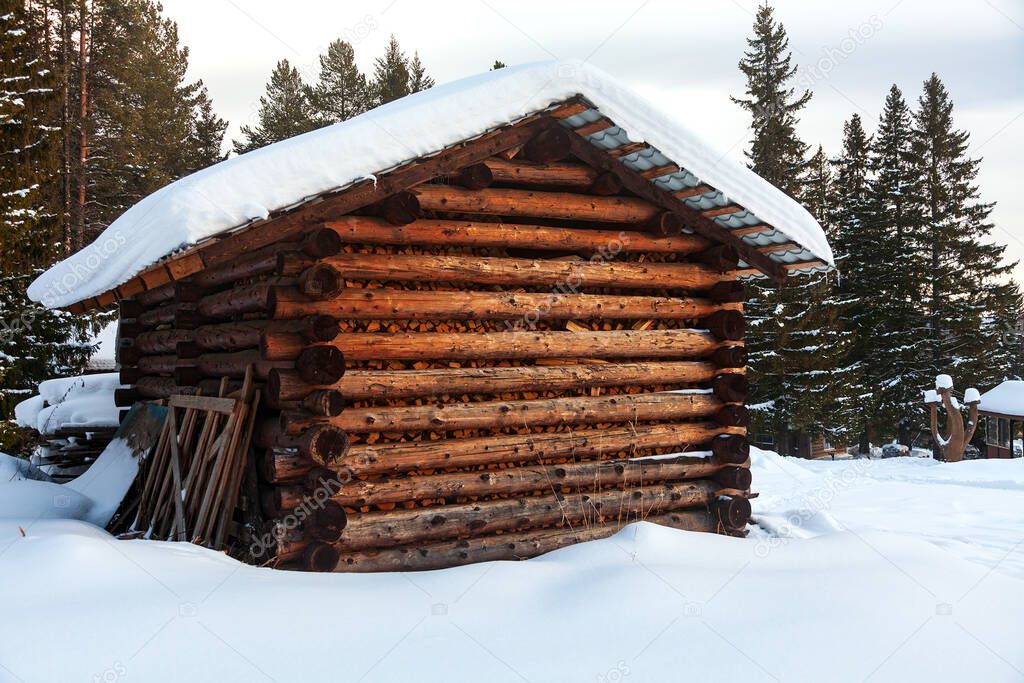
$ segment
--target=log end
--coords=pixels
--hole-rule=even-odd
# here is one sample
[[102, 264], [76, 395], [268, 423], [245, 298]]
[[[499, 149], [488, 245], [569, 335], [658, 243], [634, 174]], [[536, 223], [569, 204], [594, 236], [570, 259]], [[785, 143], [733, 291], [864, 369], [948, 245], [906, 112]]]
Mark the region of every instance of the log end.
[[388, 197], [371, 207], [371, 212], [382, 218], [393, 225], [406, 225], [416, 220], [420, 214], [420, 201], [414, 193], [407, 191], [402, 191]]
[[707, 329], [718, 339], [722, 341], [738, 341], [743, 339], [746, 325], [744, 315], [738, 311], [728, 310], [720, 310], [703, 319], [700, 324]]
[[308, 383], [319, 385], [329, 385], [338, 382], [345, 373], [345, 361], [343, 353], [334, 346], [326, 345], [319, 345], [303, 349], [296, 360], [296, 369], [300, 377]]
[[535, 163], [549, 163], [562, 160], [570, 155], [571, 147], [570, 132], [560, 125], [552, 125], [539, 133], [525, 143], [520, 151], [519, 156]]
[[716, 500], [711, 507], [712, 513], [723, 527], [728, 530], [740, 529], [748, 523], [751, 513], [751, 507], [747, 498], [737, 497]]
[[723, 434], [715, 437], [711, 443], [711, 449], [715, 460], [720, 463], [735, 464], [743, 464], [749, 457], [750, 449], [748, 440], [744, 436], [729, 434]]
[[718, 471], [714, 476], [714, 480], [723, 488], [739, 490], [744, 491], [749, 489], [752, 483], [752, 475], [750, 470], [745, 467], [728, 467]]
[[349, 440], [345, 432], [333, 426], [325, 425], [318, 427], [310, 440], [309, 449], [309, 456], [316, 463], [325, 467], [338, 462], [343, 458], [349, 447]]
[[742, 303], [746, 300], [745, 288], [741, 282], [737, 281], [723, 281], [715, 284], [706, 292], [705, 296], [712, 301], [718, 303]]
[[720, 348], [715, 350], [710, 359], [714, 365], [720, 368], [744, 368], [747, 364], [747, 352], [745, 347], [737, 346], [730, 346]]
[[669, 211], [663, 211], [650, 219], [646, 224], [646, 229], [656, 235], [665, 237], [677, 235], [681, 234], [684, 227], [683, 219], [677, 214]]
[[303, 553], [303, 565], [308, 571], [321, 572], [328, 572], [332, 571], [336, 568], [339, 557], [338, 551], [330, 545], [320, 542], [314, 542], [307, 546]]
[[722, 401], [728, 403], [741, 403], [745, 401], [749, 391], [749, 381], [745, 375], [735, 374], [720, 374], [713, 378], [712, 383], [712, 389], [717, 398]]
[[313, 509], [303, 523], [303, 529], [313, 540], [331, 543], [338, 540], [347, 523], [347, 516], [342, 506], [334, 500], [326, 500], [318, 507]]
[[493, 174], [490, 168], [484, 163], [478, 163], [466, 167], [460, 170], [454, 179], [456, 183], [469, 190], [480, 190], [489, 187], [493, 181]]
[[322, 228], [312, 232], [303, 240], [302, 249], [306, 254], [314, 258], [323, 258], [335, 255], [341, 251], [343, 244], [340, 235], [336, 232], [328, 228]]
[[303, 335], [307, 341], [312, 342], [324, 343], [332, 341], [340, 334], [341, 328], [340, 321], [332, 316], [324, 315], [309, 316], [304, 322], [303, 329]]
[[701, 252], [695, 256], [696, 260], [706, 265], [716, 271], [722, 273], [737, 269], [739, 261], [739, 251], [733, 246], [724, 244], [715, 246]]
[[722, 426], [746, 427], [749, 423], [749, 415], [746, 407], [742, 405], [727, 405], [717, 412], [714, 417], [715, 421]]
[[302, 272], [298, 281], [298, 287], [303, 294], [313, 299], [323, 299], [332, 297], [344, 288], [345, 283], [339, 271], [334, 267], [324, 263], [317, 263]]

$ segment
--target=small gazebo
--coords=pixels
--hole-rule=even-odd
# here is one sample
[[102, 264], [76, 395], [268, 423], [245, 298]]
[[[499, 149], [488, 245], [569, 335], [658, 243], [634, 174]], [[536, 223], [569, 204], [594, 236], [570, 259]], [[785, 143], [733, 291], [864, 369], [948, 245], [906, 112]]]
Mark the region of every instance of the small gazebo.
[[1014, 448], [1016, 436], [1021, 433], [1021, 428], [1024, 424], [1024, 380], [1008, 380], [982, 395], [979, 410], [980, 416], [986, 418], [985, 442], [986, 446], [985, 458], [1011, 458], [1016, 456]]

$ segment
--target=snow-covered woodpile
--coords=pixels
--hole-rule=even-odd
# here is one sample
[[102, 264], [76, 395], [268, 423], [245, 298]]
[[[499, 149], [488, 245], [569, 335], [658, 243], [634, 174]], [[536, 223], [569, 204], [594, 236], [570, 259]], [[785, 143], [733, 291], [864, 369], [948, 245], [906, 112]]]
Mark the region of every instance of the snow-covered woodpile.
[[[241, 491], [241, 507], [251, 510], [257, 497], [265, 520], [234, 539], [274, 558], [279, 566], [346, 571], [431, 568], [484, 560], [525, 558], [580, 540], [604, 537], [637, 518], [701, 532], [741, 533], [750, 515], [742, 277], [827, 267], [828, 245], [814, 253], [752, 212], [794, 217], [794, 233], [817, 246], [820, 230], [796, 204], [741, 168], [723, 178], [736, 189], [712, 187], [647, 143], [595, 144], [620, 128], [589, 101], [573, 94], [488, 131], [447, 141], [441, 150], [409, 160], [385, 172], [174, 256], [108, 291], [75, 293], [86, 308], [117, 302], [121, 317], [121, 405], [198, 392], [209, 396], [233, 390], [250, 368], [264, 393], [251, 467], [259, 471], [259, 491]], [[487, 107], [456, 88], [436, 88], [435, 104]], [[252, 164], [265, 163], [277, 146], [287, 167], [303, 137], [254, 153]], [[429, 99], [396, 111], [429, 115]], [[778, 246], [760, 246], [746, 238], [781, 235]], [[362, 118], [315, 133], [334, 136]], [[610, 97], [611, 85], [594, 93]]]
[[120, 385], [117, 372], [51, 379], [39, 384], [39, 393], [15, 406], [15, 414], [18, 425], [37, 431], [44, 441], [35, 451], [32, 458], [34, 464], [45, 469], [52, 478], [61, 480], [76, 476], [85, 470], [109, 444], [118, 424], [118, 411], [114, 401], [114, 393]]

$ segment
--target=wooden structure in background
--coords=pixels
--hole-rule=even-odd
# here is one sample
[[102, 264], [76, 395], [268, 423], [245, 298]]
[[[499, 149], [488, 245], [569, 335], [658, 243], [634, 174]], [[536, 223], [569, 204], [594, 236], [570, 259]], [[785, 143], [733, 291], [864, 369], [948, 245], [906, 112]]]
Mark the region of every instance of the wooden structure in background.
[[[356, 571], [434, 568], [484, 560], [526, 558], [573, 542], [607, 536], [629, 522], [644, 519], [683, 529], [742, 535], [750, 514], [742, 276], [756, 271], [781, 280], [790, 269], [715, 221], [741, 207], [699, 210], [680, 200], [709, 190], [667, 192], [651, 180], [677, 167], [638, 172], [586, 141], [595, 125], [575, 131], [562, 123], [588, 106], [570, 101], [387, 173], [181, 253], [76, 309], [120, 304], [120, 378], [133, 388], [119, 393], [118, 403], [237, 389], [248, 371], [263, 391], [254, 439], [259, 485], [242, 489], [243, 506], [258, 495], [264, 524], [236, 527], [235, 546], [255, 548], [277, 566]], [[648, 457], [689, 451], [697, 453], [667, 458]]]
[[[1019, 441], [1024, 442], [1024, 381], [1009, 380], [982, 395], [979, 410], [980, 417], [985, 418], [985, 446], [982, 452], [985, 458], [1010, 458], [1018, 456], [1014, 445]], [[1007, 400], [1011, 396], [1017, 396], [1017, 401]], [[993, 400], [998, 398], [998, 404]]]

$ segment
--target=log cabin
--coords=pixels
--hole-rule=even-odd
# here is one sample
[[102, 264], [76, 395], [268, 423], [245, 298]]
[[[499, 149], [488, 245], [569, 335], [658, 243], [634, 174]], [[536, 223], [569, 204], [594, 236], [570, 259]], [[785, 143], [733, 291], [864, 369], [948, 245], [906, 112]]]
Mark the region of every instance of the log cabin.
[[1007, 380], [980, 396], [979, 416], [985, 419], [983, 458], [1012, 458], [1021, 456], [1024, 433], [1024, 380]]
[[415, 570], [534, 556], [572, 543], [611, 535], [627, 523], [643, 520], [686, 530], [742, 535], [750, 515], [743, 301], [743, 280], [756, 277], [776, 281], [833, 267], [832, 253], [818, 223], [796, 202], [680, 125], [675, 114], [662, 113], [607, 75], [582, 62], [550, 62], [498, 70], [412, 95], [347, 121], [224, 161], [165, 187], [125, 213], [96, 242], [39, 278], [29, 292], [37, 300], [78, 313], [117, 307], [122, 406], [185, 394], [231, 393], [248, 371], [263, 392], [258, 423], [231, 535], [236, 547], [256, 548], [250, 560], [317, 571]]

